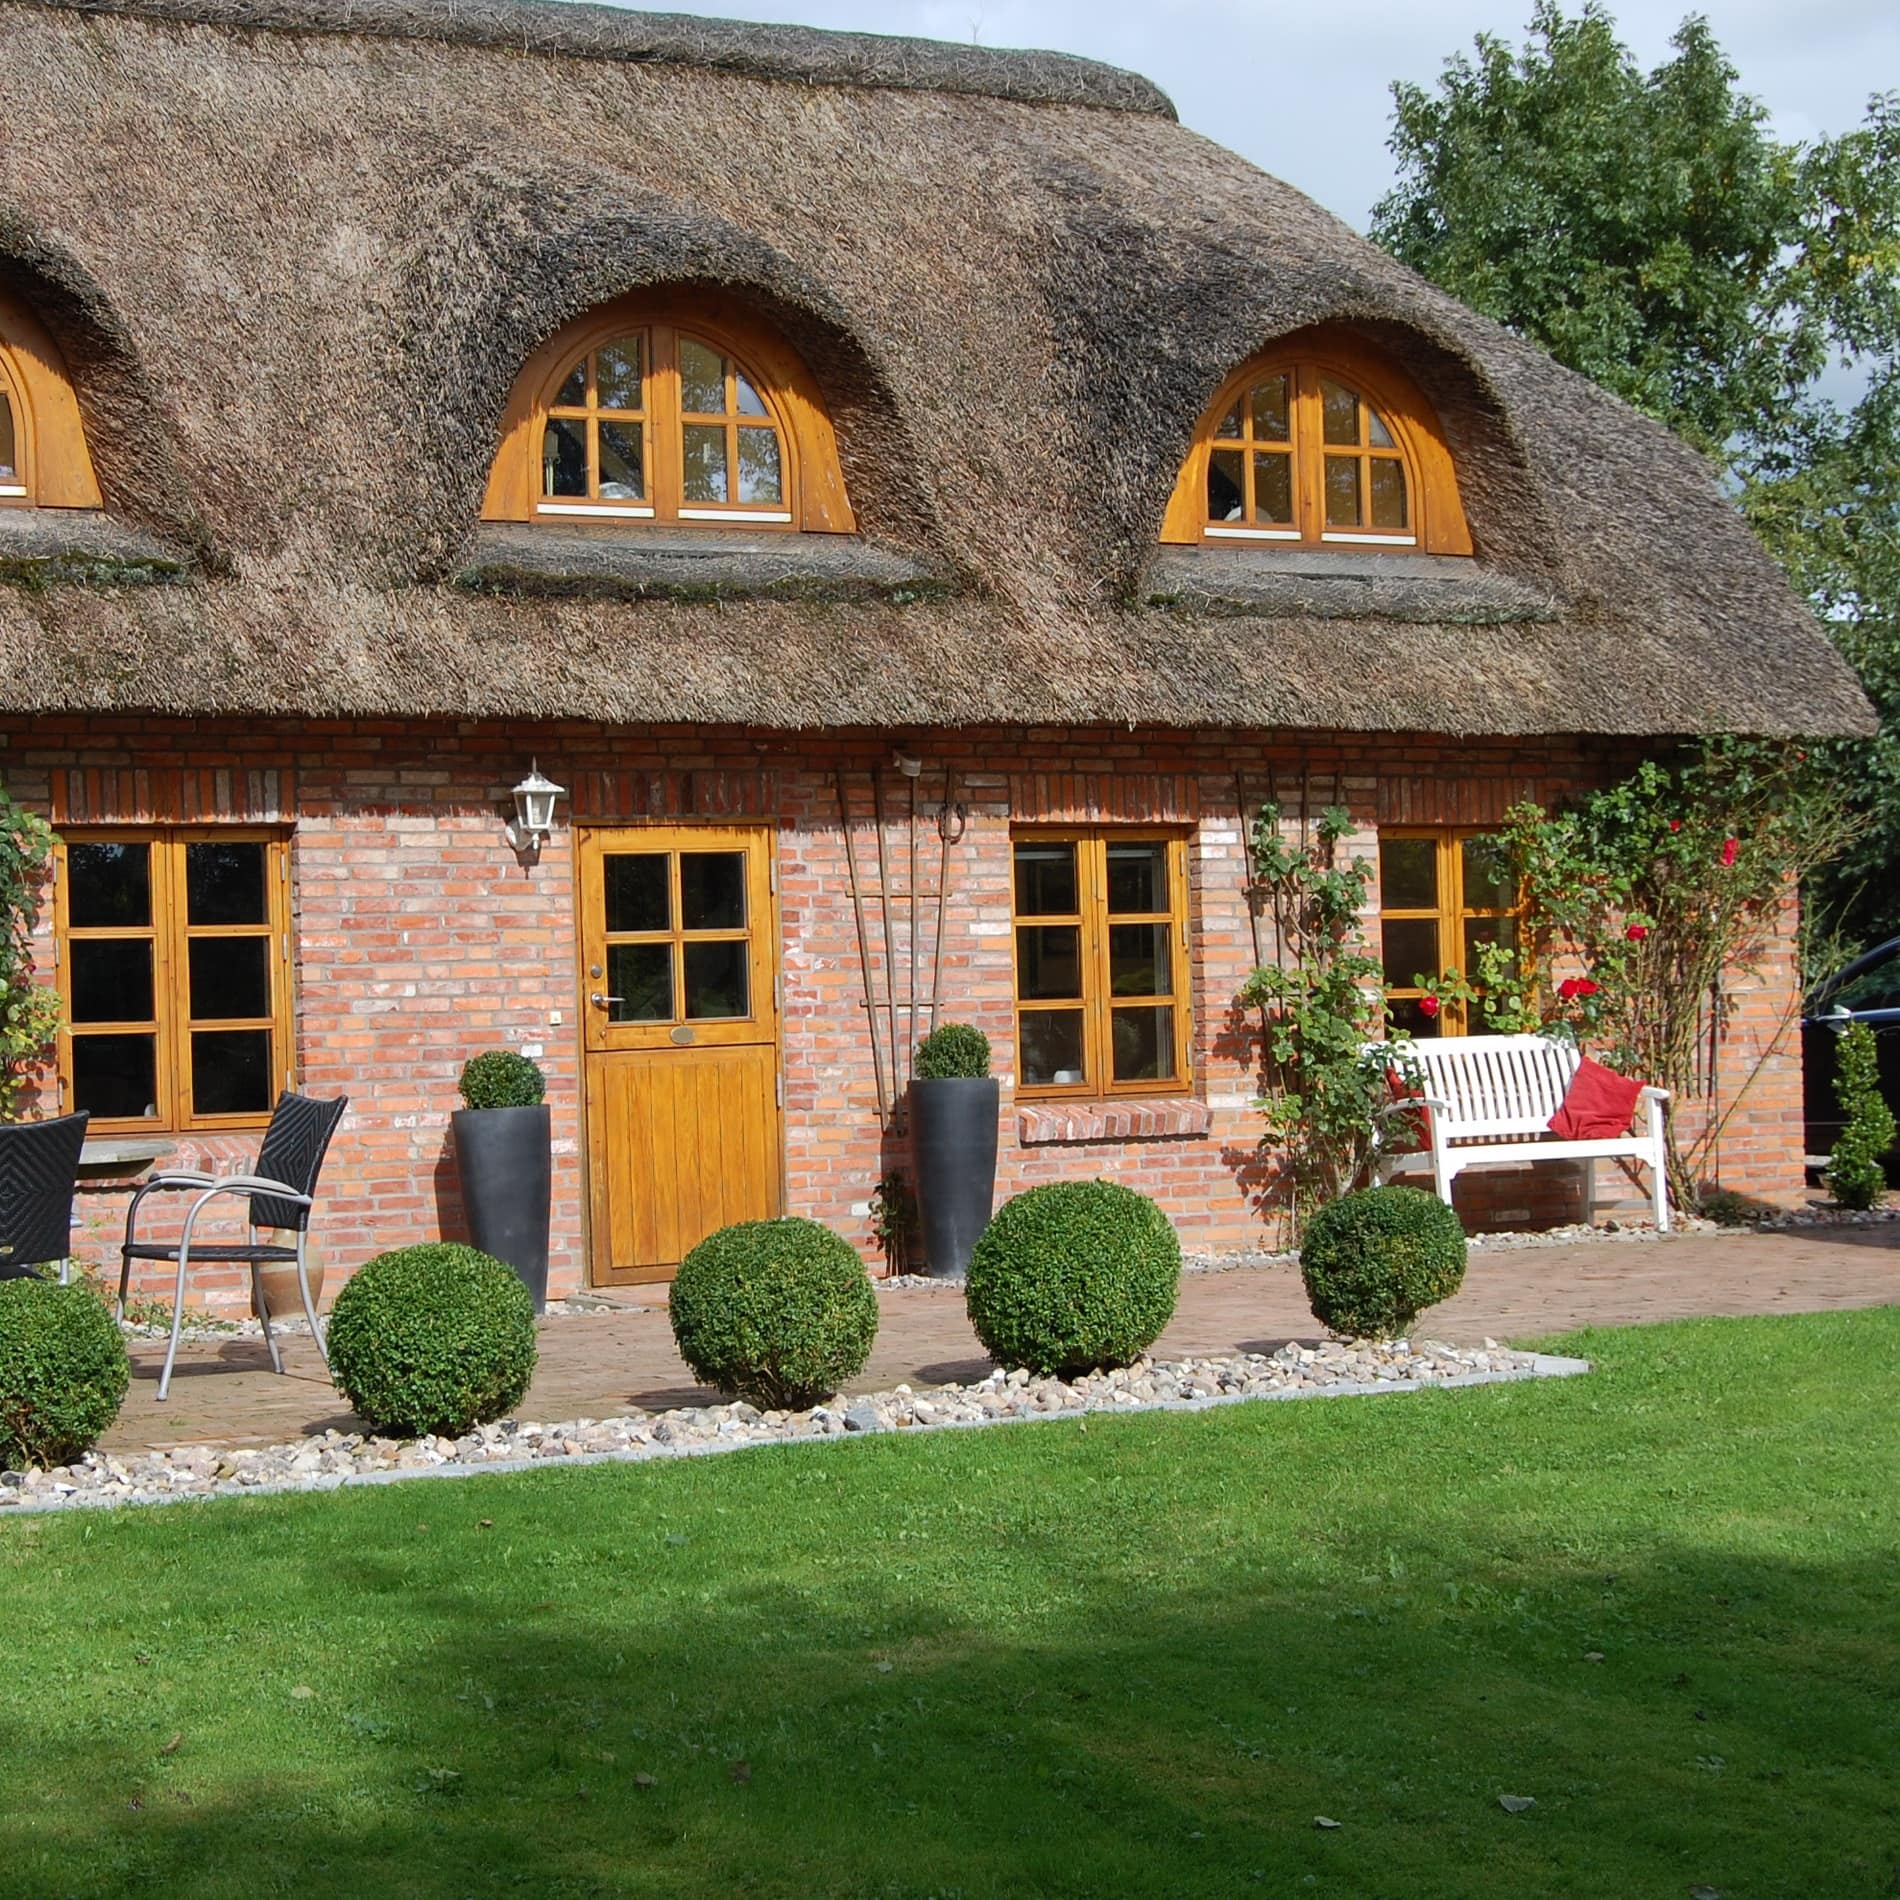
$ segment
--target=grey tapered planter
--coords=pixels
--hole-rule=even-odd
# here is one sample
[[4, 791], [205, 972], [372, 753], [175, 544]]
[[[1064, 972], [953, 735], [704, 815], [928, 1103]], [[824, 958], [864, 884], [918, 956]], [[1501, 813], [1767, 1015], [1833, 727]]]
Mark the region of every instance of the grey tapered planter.
[[927, 1271], [933, 1278], [962, 1279], [967, 1273], [973, 1248], [992, 1216], [995, 1185], [1000, 1087], [995, 1077], [912, 1079], [909, 1092], [912, 1144], [919, 1215]]
[[533, 1297], [536, 1314], [545, 1312], [548, 1270], [551, 1185], [551, 1119], [548, 1105], [457, 1110], [451, 1116], [457, 1172], [473, 1246], [514, 1268]]

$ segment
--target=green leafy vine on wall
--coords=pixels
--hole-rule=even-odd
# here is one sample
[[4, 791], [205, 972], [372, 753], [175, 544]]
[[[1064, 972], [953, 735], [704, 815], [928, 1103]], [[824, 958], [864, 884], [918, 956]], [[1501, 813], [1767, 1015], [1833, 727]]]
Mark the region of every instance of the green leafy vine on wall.
[[50, 988], [35, 981], [31, 942], [38, 921], [55, 839], [48, 822], [15, 801], [0, 785], [0, 1121], [13, 1119], [31, 1071], [37, 1064], [60, 1027], [58, 998]]

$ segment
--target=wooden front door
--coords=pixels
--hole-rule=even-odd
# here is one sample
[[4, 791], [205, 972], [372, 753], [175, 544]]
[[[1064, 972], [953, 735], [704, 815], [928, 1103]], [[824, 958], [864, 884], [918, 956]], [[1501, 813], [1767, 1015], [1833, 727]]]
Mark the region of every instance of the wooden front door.
[[580, 935], [593, 1283], [668, 1280], [687, 1252], [710, 1232], [731, 1222], [776, 1216], [782, 1207], [775, 974], [777, 951], [770, 878], [771, 828], [753, 825], [585, 831], [579, 839]]

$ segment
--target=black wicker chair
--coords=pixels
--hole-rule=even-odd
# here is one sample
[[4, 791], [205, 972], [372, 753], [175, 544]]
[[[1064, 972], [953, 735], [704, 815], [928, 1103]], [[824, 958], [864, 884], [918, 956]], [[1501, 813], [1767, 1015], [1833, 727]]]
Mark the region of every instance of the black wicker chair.
[[71, 1226], [76, 1177], [90, 1114], [81, 1112], [49, 1121], [0, 1124], [0, 1279], [27, 1277], [37, 1265], [59, 1262], [65, 1279], [71, 1250]]
[[[136, 1191], [128, 1211], [118, 1303], [122, 1315], [134, 1260], [177, 1261], [173, 1328], [156, 1398], [166, 1400], [182, 1326], [187, 1276], [192, 1259], [250, 1266], [253, 1295], [274, 1371], [283, 1370], [259, 1271], [264, 1264], [295, 1262], [305, 1315], [327, 1367], [327, 1347], [310, 1294], [305, 1261], [306, 1236], [318, 1178], [327, 1148], [347, 1106], [347, 1096], [326, 1101], [286, 1091], [278, 1100], [259, 1151], [256, 1174], [219, 1176], [184, 1171], [155, 1174]], [[136, 1236], [137, 1213], [148, 1193], [167, 1191], [196, 1192], [176, 1242], [139, 1241]], [[213, 1199], [229, 1193], [247, 1198], [250, 1239], [237, 1242], [197, 1242], [193, 1236], [198, 1216]], [[259, 1227], [292, 1230], [295, 1244], [261, 1241]]]

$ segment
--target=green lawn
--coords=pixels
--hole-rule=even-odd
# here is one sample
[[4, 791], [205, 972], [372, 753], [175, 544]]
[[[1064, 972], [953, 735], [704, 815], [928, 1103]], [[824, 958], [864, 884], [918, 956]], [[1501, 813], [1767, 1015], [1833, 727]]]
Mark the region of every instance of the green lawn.
[[863, 1441], [675, 1463], [0, 1523], [0, 1892], [13, 1900], [69, 1895], [617, 1895], [770, 1897], [1220, 1895], [1664, 1897], [1900, 1895], [1900, 1308], [1844, 1316], [1692, 1324], [1576, 1337], [1598, 1375], [1519, 1387]]

